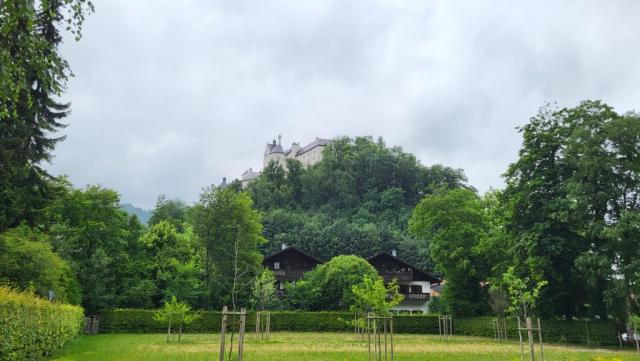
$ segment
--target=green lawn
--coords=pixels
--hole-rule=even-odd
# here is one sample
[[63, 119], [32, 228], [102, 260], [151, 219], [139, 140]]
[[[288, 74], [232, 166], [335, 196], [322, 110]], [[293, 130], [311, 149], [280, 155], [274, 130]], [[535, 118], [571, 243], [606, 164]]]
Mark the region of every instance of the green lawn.
[[[166, 335], [156, 334], [104, 334], [95, 336], [82, 336], [53, 359], [59, 361], [147, 361], [155, 360], [206, 361], [218, 360], [219, 335], [196, 334], [184, 335], [182, 343], [166, 343]], [[272, 333], [271, 341], [256, 341], [253, 334], [248, 334], [245, 343], [245, 361], [267, 361], [334, 360], [338, 361], [357, 360], [367, 360], [367, 344], [363, 342], [355, 342], [353, 334], [341, 333], [284, 333]], [[448, 341], [440, 340], [438, 336], [428, 335], [395, 335], [395, 360], [455, 360], [483, 361], [488, 360], [520, 360], [520, 349], [517, 343], [497, 343], [490, 339], [470, 337], [453, 337]], [[571, 346], [545, 345], [545, 360], [595, 360], [600, 361], [639, 360], [634, 351], [600, 348], [590, 348]]]

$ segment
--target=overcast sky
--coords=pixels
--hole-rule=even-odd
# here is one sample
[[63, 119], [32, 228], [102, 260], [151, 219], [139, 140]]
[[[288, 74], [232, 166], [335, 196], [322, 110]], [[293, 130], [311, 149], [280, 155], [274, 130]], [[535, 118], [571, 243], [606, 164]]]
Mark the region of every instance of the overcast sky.
[[303, 145], [317, 137], [356, 136], [362, 135], [383, 136], [388, 145], [399, 145], [426, 164], [440, 163], [465, 170], [471, 184], [481, 191], [504, 185], [500, 176], [515, 158], [522, 139], [514, 128], [525, 123], [545, 102], [556, 102], [561, 106], [574, 106], [582, 99], [602, 99], [621, 112], [640, 109], [640, 2], [636, 1], [358, 1], [324, 1], [94, 0], [97, 11], [86, 20], [82, 42], [69, 41], [62, 49], [76, 76], [69, 83], [65, 99], [72, 101], [73, 112], [63, 133], [69, 137], [57, 147], [51, 170], [54, 174], [67, 174], [78, 188], [97, 183], [119, 191], [122, 201], [150, 209], [160, 193], [194, 202], [203, 186], [239, 176], [247, 167], [261, 168], [264, 145], [281, 133], [284, 145], [298, 140]]

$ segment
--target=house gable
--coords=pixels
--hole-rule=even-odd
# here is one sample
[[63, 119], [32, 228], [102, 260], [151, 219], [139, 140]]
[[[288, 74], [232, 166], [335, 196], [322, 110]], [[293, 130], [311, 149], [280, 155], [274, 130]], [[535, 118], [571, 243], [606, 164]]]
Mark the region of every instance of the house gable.
[[316, 258], [293, 246], [290, 246], [280, 251], [265, 257], [262, 264], [274, 273], [277, 281], [291, 281], [296, 280], [302, 277], [304, 273], [310, 271], [323, 262]]
[[378, 272], [380, 276], [382, 276], [385, 282], [389, 282], [395, 278], [400, 282], [421, 281], [426, 281], [434, 283], [439, 281], [439, 279], [431, 274], [421, 270], [385, 252], [383, 252], [369, 258], [368, 261]]

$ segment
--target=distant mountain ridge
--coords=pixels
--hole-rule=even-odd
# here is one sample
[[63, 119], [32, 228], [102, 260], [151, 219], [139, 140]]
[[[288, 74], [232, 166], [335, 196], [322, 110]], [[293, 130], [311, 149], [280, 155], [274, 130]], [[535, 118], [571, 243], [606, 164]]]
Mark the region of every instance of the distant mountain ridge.
[[146, 210], [135, 206], [129, 203], [122, 203], [121, 205], [120, 203], [120, 208], [132, 215], [136, 215], [140, 221], [142, 223], [146, 225], [148, 224], [149, 219], [150, 219], [153, 212], [150, 210]]

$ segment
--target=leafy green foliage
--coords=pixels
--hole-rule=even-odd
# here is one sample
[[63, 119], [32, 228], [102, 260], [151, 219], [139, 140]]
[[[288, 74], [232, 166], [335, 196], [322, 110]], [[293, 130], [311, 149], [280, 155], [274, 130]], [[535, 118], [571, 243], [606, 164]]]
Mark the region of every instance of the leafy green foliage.
[[165, 301], [162, 308], [156, 311], [153, 316], [154, 320], [166, 325], [176, 324], [185, 325], [189, 325], [199, 318], [199, 314], [191, 312], [191, 309], [189, 305], [183, 302], [178, 301], [176, 297], [172, 295], [170, 301]]
[[195, 238], [190, 227], [183, 233], [179, 233], [175, 226], [167, 220], [162, 220], [149, 228], [140, 239], [147, 256], [148, 265], [147, 274], [153, 275], [152, 281], [155, 287], [155, 293], [153, 297], [154, 304], [158, 304], [163, 300], [168, 300], [171, 296], [175, 296], [193, 305], [200, 299], [202, 285], [195, 260]]
[[359, 257], [351, 255], [347, 256], [341, 255], [333, 258], [328, 262], [318, 266], [312, 271], [307, 273], [299, 280], [287, 286], [286, 300], [293, 308], [313, 310], [345, 310], [356, 303], [356, 297], [353, 291], [354, 286], [362, 284], [365, 278], [374, 279], [378, 278], [377, 271], [367, 261]]
[[252, 299], [256, 310], [264, 310], [273, 308], [277, 303], [275, 284], [276, 280], [274, 274], [268, 269], [263, 269], [258, 275], [254, 281], [252, 289]]
[[64, 137], [54, 135], [65, 125], [61, 122], [69, 113], [70, 105], [59, 101], [71, 72], [69, 65], [60, 55], [59, 47], [62, 42], [61, 27], [68, 25], [66, 29], [79, 39], [81, 26], [86, 14], [93, 10], [92, 2], [84, 0], [51, 0], [47, 1], [17, 0], [0, 2], [0, 80], [0, 166], [0, 231], [27, 222], [31, 227], [41, 221], [42, 211], [56, 196], [57, 191], [49, 181], [51, 177], [42, 166], [42, 162], [50, 161], [53, 149]]
[[159, 223], [163, 221], [171, 223], [179, 233], [184, 231], [184, 223], [186, 222], [188, 214], [188, 208], [184, 202], [178, 199], [167, 199], [165, 195], [159, 196], [155, 207], [149, 220], [149, 225], [151, 226]]
[[520, 276], [535, 274], [550, 282], [540, 293], [545, 301], [541, 313], [551, 315], [562, 314], [568, 319], [579, 314], [606, 319], [618, 307], [624, 308], [627, 316], [633, 311], [630, 296], [638, 290], [634, 280], [637, 276], [638, 253], [631, 251], [640, 248], [637, 237], [633, 240], [624, 236], [625, 216], [638, 212], [640, 205], [637, 192], [640, 187], [640, 116], [634, 113], [618, 114], [609, 106], [599, 101], [585, 101], [573, 108], [558, 109], [545, 107], [522, 128], [523, 142], [518, 161], [510, 165], [506, 175], [507, 187], [502, 195], [504, 204], [510, 209], [504, 223], [510, 237], [510, 260]]
[[480, 284], [486, 276], [486, 267], [484, 263], [484, 259], [478, 250], [482, 239], [486, 236], [487, 226], [486, 214], [479, 199], [473, 190], [466, 189], [441, 190], [434, 194], [425, 196], [415, 209], [409, 222], [409, 229], [416, 237], [428, 241], [431, 256], [440, 272], [444, 275], [446, 282], [442, 297], [449, 311], [455, 315], [479, 315], [484, 313], [486, 309], [486, 296]]
[[489, 296], [489, 306], [490, 304], [492, 314], [498, 317], [502, 317], [510, 305], [510, 300], [508, 296], [501, 288], [494, 285], [490, 287], [488, 292]]
[[517, 277], [512, 266], [503, 276], [503, 281], [508, 290], [511, 302], [509, 309], [510, 312], [524, 319], [530, 316], [535, 309], [536, 303], [540, 297], [540, 290], [549, 283], [547, 281], [538, 279], [533, 279], [529, 277], [521, 278]]
[[40, 297], [47, 297], [50, 290], [55, 292], [57, 300], [67, 303], [76, 304], [80, 303], [80, 288], [73, 272], [68, 263], [53, 252], [47, 236], [25, 226], [14, 228], [0, 234], [0, 283], [6, 283], [23, 290], [32, 288]]
[[399, 286], [395, 280], [386, 285], [380, 275], [373, 279], [368, 276], [364, 276], [363, 283], [352, 286], [352, 292], [354, 296], [354, 304], [351, 305], [350, 310], [362, 314], [372, 312], [378, 315], [389, 315], [391, 309], [401, 303], [405, 297], [398, 292]]
[[60, 349], [72, 340], [81, 330], [84, 318], [82, 308], [65, 304], [52, 303], [39, 298], [29, 292], [17, 292], [0, 285], [0, 339], [0, 359], [8, 361], [21, 361], [42, 360], [47, 358], [55, 351]]
[[262, 226], [259, 213], [252, 208], [253, 203], [249, 195], [232, 188], [228, 187], [223, 189], [210, 188], [205, 190], [201, 196], [200, 201], [194, 208], [194, 230], [199, 239], [204, 258], [204, 272], [206, 285], [210, 293], [210, 301], [218, 306], [230, 302], [235, 309], [242, 304], [246, 304], [250, 298], [250, 284], [259, 271], [262, 257], [257, 248], [261, 244], [265, 242], [262, 233]]
[[135, 217], [128, 217], [126, 213], [119, 208], [119, 197], [114, 191], [91, 185], [84, 190], [71, 189], [68, 185], [67, 191], [47, 210], [53, 222], [50, 230], [53, 249], [69, 262], [82, 288], [82, 304], [90, 314], [106, 308], [128, 305], [143, 307], [150, 307], [148, 284], [146, 280], [146, 261], [142, 246], [139, 241], [142, 231], [142, 227]]

